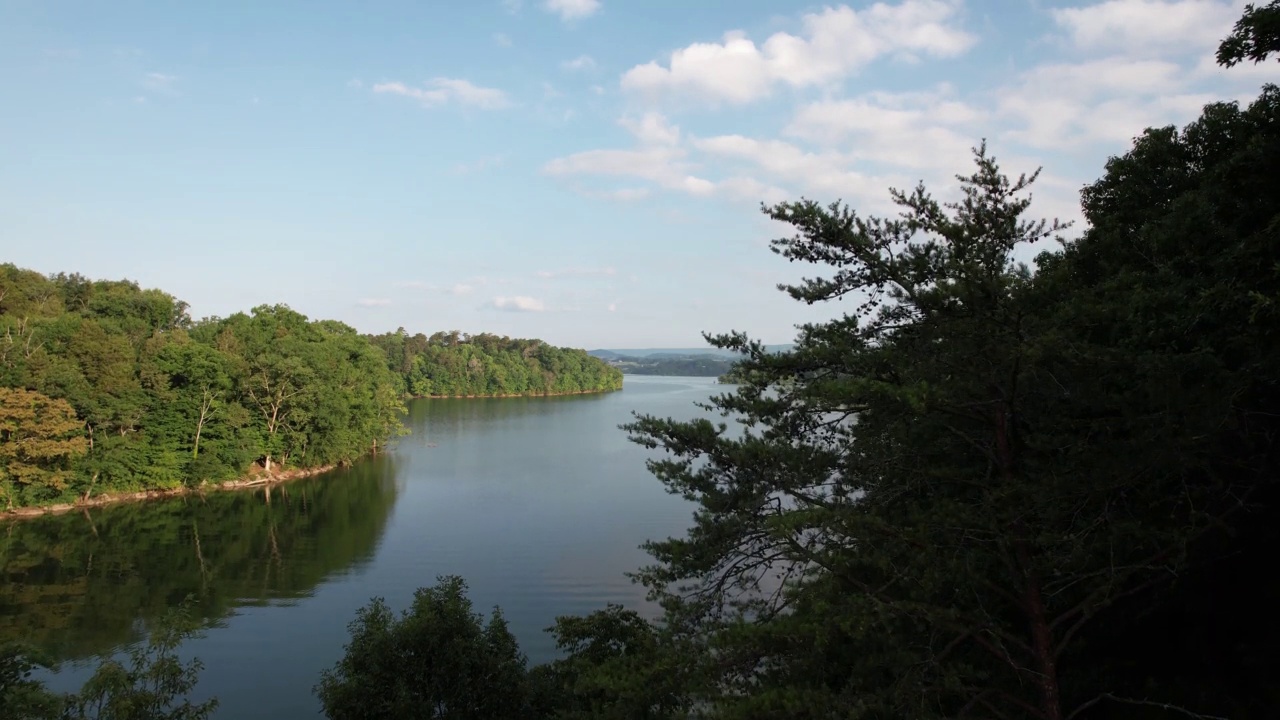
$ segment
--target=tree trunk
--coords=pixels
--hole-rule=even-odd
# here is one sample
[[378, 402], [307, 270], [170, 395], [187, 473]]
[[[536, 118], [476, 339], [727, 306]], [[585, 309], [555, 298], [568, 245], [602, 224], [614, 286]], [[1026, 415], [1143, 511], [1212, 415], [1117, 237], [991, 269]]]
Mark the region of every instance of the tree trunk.
[[198, 449], [203, 426], [207, 419], [209, 410], [211, 406], [212, 398], [207, 389], [202, 399], [202, 403], [193, 445], [193, 459], [198, 458]]
[[[1023, 609], [1026, 614], [1032, 639], [1032, 649], [1038, 674], [1036, 678], [1041, 697], [1041, 713], [1044, 720], [1062, 720], [1061, 698], [1054, 653], [1053, 640], [1046, 614], [1038, 578], [1032, 563], [1031, 553], [1027, 541], [1027, 529], [1019, 519], [1013, 526], [1015, 555], [1023, 576]], [[997, 406], [995, 414], [996, 448], [1002, 479], [1009, 484], [1014, 481], [1014, 460], [1007, 422], [1009, 411], [1006, 403], [1001, 402]]]
[[1045, 720], [1062, 720], [1061, 698], [1055, 660], [1052, 634], [1047, 620], [1039, 583], [1030, 566], [1030, 558], [1025, 541], [1020, 538], [1017, 542], [1017, 553], [1019, 562], [1025, 574], [1024, 597], [1025, 610], [1029, 621], [1033, 651], [1039, 675], [1037, 679], [1040, 688], [1042, 713]]

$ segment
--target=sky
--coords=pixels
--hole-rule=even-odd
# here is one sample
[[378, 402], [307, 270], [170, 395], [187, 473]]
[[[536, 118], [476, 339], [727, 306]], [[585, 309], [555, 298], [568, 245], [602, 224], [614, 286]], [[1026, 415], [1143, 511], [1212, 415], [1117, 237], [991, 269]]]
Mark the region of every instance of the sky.
[[760, 204], [805, 198], [844, 202], [862, 214], [893, 214], [887, 190], [925, 183], [941, 200], [955, 196], [954, 175], [972, 170], [971, 148], [984, 140], [1009, 175], [1042, 169], [1031, 214], [1076, 220], [1079, 192], [1146, 127], [1188, 123], [1211, 101], [1248, 100], [1280, 76], [1275, 64], [1219, 69], [1211, 57], [1245, 5], [1237, 0], [896, 0], [823, 5], [778, 1], [511, 0], [247, 1], [191, 2], [0, 0], [0, 260], [46, 273], [65, 271], [159, 287], [189, 303], [193, 317], [224, 316], [262, 304], [283, 303], [314, 318], [337, 318], [365, 332], [490, 332], [579, 347], [685, 347], [703, 344], [700, 333], [742, 330], [767, 343], [790, 342], [797, 324], [836, 316], [851, 307], [799, 305], [775, 287], [822, 270], [790, 264], [768, 249], [769, 240], [792, 233], [763, 215]]

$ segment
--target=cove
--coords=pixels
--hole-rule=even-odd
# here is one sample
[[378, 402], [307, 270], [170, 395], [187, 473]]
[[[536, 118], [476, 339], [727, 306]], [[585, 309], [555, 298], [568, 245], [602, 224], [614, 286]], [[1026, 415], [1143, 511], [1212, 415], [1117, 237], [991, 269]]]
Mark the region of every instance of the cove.
[[531, 664], [554, 658], [555, 650], [544, 630], [559, 615], [591, 612], [612, 601], [645, 610], [644, 591], [623, 575], [648, 561], [638, 546], [647, 539], [684, 534], [692, 506], [667, 492], [643, 467], [651, 452], [631, 443], [617, 426], [637, 412], [688, 419], [702, 413], [693, 404], [720, 390], [710, 378], [628, 377], [623, 392], [555, 397], [415, 400], [406, 419], [413, 431], [390, 452], [333, 472], [269, 487], [91, 508], [66, 514], [0, 523], [0, 641], [22, 637], [64, 664], [49, 680], [55, 689], [72, 689], [90, 674], [94, 655], [129, 647], [163, 609], [191, 595], [208, 630], [183, 648], [184, 657], [198, 656], [205, 664], [195, 698], [219, 696], [218, 718], [315, 718], [319, 708], [310, 691], [321, 671], [339, 658], [355, 610], [377, 595], [397, 609], [406, 605], [414, 589], [449, 573], [466, 577], [478, 611], [500, 604]]

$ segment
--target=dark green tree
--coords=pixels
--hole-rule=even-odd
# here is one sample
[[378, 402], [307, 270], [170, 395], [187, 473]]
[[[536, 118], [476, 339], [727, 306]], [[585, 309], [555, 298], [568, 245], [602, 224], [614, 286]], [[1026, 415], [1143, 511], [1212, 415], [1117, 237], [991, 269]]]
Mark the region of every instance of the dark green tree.
[[41, 682], [29, 679], [33, 670], [41, 666], [25, 648], [9, 645], [0, 649], [0, 720], [206, 720], [217, 707], [217, 699], [194, 704], [186, 697], [196, 685], [202, 664], [197, 659], [184, 664], [176, 655], [177, 646], [197, 632], [184, 605], [167, 612], [157, 624], [148, 641], [131, 648], [127, 665], [109, 657], [102, 659], [96, 671], [78, 692], [63, 696], [49, 691]]
[[183, 663], [176, 654], [178, 647], [197, 630], [186, 608], [182, 607], [167, 614], [153, 631], [147, 643], [131, 648], [127, 665], [112, 659], [104, 660], [79, 692], [68, 697], [63, 716], [64, 720], [206, 720], [218, 706], [216, 698], [193, 704], [187, 696], [197, 684], [202, 664], [198, 659]]
[[1231, 34], [1221, 42], [1216, 55], [1217, 62], [1226, 67], [1232, 67], [1242, 62], [1250, 61], [1256, 64], [1265, 61], [1272, 53], [1280, 53], [1280, 0], [1272, 0], [1267, 5], [1260, 7], [1250, 4], [1246, 5], [1242, 16], [1235, 25]]
[[572, 616], [560, 617], [549, 631], [555, 636], [557, 647], [565, 657], [532, 669], [531, 677], [540, 714], [565, 720], [595, 718], [626, 720], [654, 720], [684, 716], [690, 709], [688, 647], [642, 618], [634, 611], [610, 604], [606, 609], [582, 617]]
[[65, 699], [50, 691], [40, 681], [31, 679], [32, 673], [42, 665], [34, 659], [31, 649], [12, 643], [0, 644], [0, 720], [56, 720], [60, 717]]
[[350, 626], [351, 637], [342, 659], [331, 669], [324, 672], [316, 691], [328, 717], [334, 720], [395, 720], [415, 718], [442, 718], [454, 720], [529, 717], [531, 697], [524, 659], [499, 610], [495, 608], [487, 622], [474, 612], [461, 577], [440, 577], [435, 587], [418, 589], [410, 607], [397, 617], [380, 597], [361, 609]]
[[[1254, 380], [1219, 372], [1226, 355], [1250, 346], [1249, 291], [1233, 290], [1233, 260], [1249, 259], [1264, 279], [1273, 273], [1276, 243], [1248, 234], [1275, 220], [1261, 207], [1245, 233], [1239, 206], [1212, 210], [1189, 198], [1185, 208], [1225, 223], [1241, 256], [1210, 268], [1143, 250], [1138, 256], [1156, 271], [1138, 279], [1119, 265], [1092, 268], [1082, 260], [1107, 243], [1099, 230], [1128, 209], [1159, 216], [1114, 236], [1127, 249], [1137, 238], [1182, 247], [1169, 206], [1154, 191], [1186, 192], [1168, 176], [1131, 174], [1118, 162], [1086, 198], [1086, 209], [1100, 208], [1105, 188], [1134, 179], [1135, 203], [1089, 215], [1094, 227], [1063, 254], [1042, 256], [1043, 279], [1012, 260], [1016, 248], [1056, 234], [1057, 226], [1023, 220], [1032, 176], [1010, 181], [981, 149], [958, 204], [939, 204], [922, 188], [892, 195], [903, 211], [898, 218], [865, 218], [839, 204], [785, 203], [765, 210], [798, 231], [773, 245], [786, 258], [825, 267], [830, 274], [783, 288], [802, 303], [852, 301], [854, 310], [831, 322], [803, 326], [794, 351], [772, 355], [740, 333], [707, 338], [717, 346], [746, 352], [736, 392], [714, 398], [709, 407], [735, 417], [739, 426], [641, 417], [627, 427], [638, 442], [669, 453], [649, 466], [668, 487], [701, 504], [689, 536], [649, 544], [657, 563], [639, 574], [667, 609], [667, 624], [707, 639], [705, 667], [714, 682], [704, 699], [726, 717], [1024, 717], [1054, 720], [1165, 702], [1112, 677], [1107, 657], [1090, 649], [1103, 636], [1095, 630], [1127, 603], [1150, 602], [1179, 578], [1207, 533], [1237, 516], [1241, 496], [1266, 485], [1270, 430], [1224, 423], [1235, 405], [1266, 406], [1249, 388], [1271, 387], [1261, 352], [1249, 349]], [[1186, 321], [1222, 332], [1189, 346]], [[1207, 157], [1175, 153], [1160, 158], [1192, 170]], [[1114, 291], [1103, 298], [1079, 288], [1093, 280]]]
[[[1062, 253], [1040, 258], [1035, 313], [1048, 315], [1070, 354], [1080, 359], [1071, 384], [1109, 398], [1079, 432], [1087, 431], [1092, 453], [1111, 458], [1111, 472], [1133, 472], [1135, 491], [1169, 476], [1182, 480], [1164, 491], [1198, 504], [1208, 531], [1188, 547], [1184, 571], [1160, 593], [1134, 597], [1082, 636], [1089, 649], [1082, 662], [1100, 656], [1118, 697], [1146, 697], [1153, 687], [1176, 705], [1233, 718], [1266, 718], [1280, 702], [1265, 661], [1280, 638], [1272, 608], [1280, 601], [1280, 583], [1265, 568], [1280, 542], [1280, 489], [1275, 481], [1277, 373], [1280, 362], [1280, 182], [1273, 170], [1280, 161], [1280, 89], [1268, 85], [1248, 108], [1225, 102], [1207, 106], [1199, 119], [1184, 128], [1148, 129], [1129, 152], [1108, 162], [1106, 175], [1082, 193], [1089, 233]], [[1135, 522], [1155, 526], [1168, 499], [1132, 514]], [[1107, 699], [1119, 718], [1134, 710]]]

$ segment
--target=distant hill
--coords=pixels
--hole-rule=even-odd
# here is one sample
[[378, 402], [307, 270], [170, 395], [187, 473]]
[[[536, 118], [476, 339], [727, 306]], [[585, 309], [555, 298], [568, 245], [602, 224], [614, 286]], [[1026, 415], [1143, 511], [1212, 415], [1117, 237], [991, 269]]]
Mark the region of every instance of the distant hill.
[[600, 349], [587, 351], [591, 355], [603, 358], [631, 357], [636, 358], [655, 356], [677, 357], [704, 356], [708, 355], [729, 358], [734, 358], [735, 354], [718, 348], [710, 347], [703, 348], [656, 348], [634, 349]]
[[[736, 359], [738, 355], [729, 351], [709, 346], [694, 348], [654, 348], [632, 349], [598, 349], [589, 351], [590, 355], [606, 359], [621, 357], [633, 357], [640, 358], [653, 356], [672, 357], [684, 357], [709, 355], [731, 359]], [[778, 344], [776, 345], [766, 345], [767, 349], [773, 352], [782, 352], [792, 348], [793, 344]]]
[[[719, 377], [729, 372], [734, 361], [742, 357], [736, 353], [713, 347], [698, 348], [599, 349], [591, 350], [588, 354], [601, 359], [620, 370], [625, 374], [636, 375], [685, 376], [698, 377]], [[766, 346], [770, 351], [779, 352], [790, 349], [793, 345]]]

